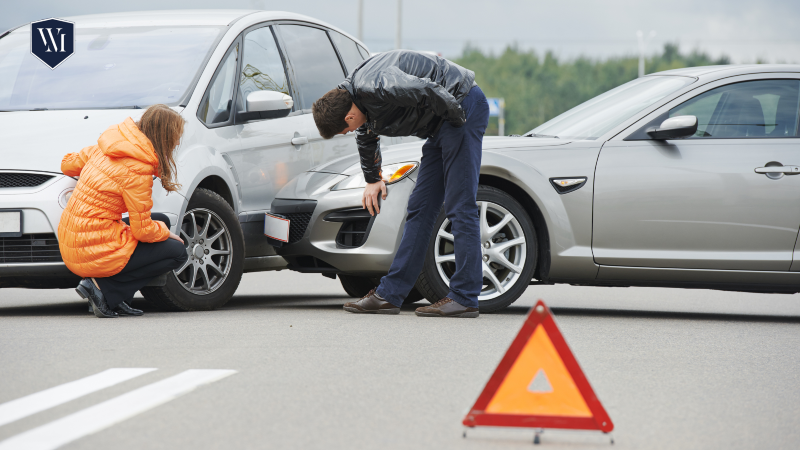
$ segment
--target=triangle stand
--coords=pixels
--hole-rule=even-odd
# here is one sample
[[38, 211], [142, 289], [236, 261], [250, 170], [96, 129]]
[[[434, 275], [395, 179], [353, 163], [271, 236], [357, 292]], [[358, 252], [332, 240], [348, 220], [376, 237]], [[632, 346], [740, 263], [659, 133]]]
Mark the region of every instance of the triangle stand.
[[608, 433], [614, 429], [613, 423], [597, 397], [557, 326], [551, 312], [541, 299], [529, 312], [521, 329], [487, 383], [483, 391], [461, 423], [470, 428], [478, 426], [535, 428], [534, 444], [541, 440], [539, 436], [544, 428], [563, 429], [595, 430]]

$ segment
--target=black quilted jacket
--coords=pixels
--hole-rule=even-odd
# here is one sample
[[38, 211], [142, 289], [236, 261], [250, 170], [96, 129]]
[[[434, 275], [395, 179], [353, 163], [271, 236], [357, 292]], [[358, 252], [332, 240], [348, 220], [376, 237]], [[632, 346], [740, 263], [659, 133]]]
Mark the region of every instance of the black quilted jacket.
[[351, 95], [355, 104], [367, 117], [367, 122], [356, 130], [356, 137], [362, 170], [368, 183], [380, 181], [381, 161], [379, 135], [392, 136], [414, 136], [425, 138], [433, 136], [445, 120], [457, 127], [464, 125], [465, 117], [460, 103], [474, 85], [474, 73], [441, 57], [407, 50], [396, 50], [376, 55], [366, 60], [338, 87], [347, 90]]

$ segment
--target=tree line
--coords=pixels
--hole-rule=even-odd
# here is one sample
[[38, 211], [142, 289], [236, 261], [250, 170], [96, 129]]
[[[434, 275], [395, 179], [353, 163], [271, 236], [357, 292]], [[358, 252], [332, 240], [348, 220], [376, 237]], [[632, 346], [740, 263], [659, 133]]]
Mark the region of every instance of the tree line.
[[[488, 97], [505, 97], [505, 134], [522, 134], [579, 104], [613, 88], [638, 77], [638, 56], [615, 57], [603, 60], [581, 57], [571, 60], [561, 60], [549, 50], [542, 58], [535, 50], [522, 50], [515, 46], [509, 46], [500, 55], [486, 54], [477, 48], [468, 46], [460, 57], [453, 61], [476, 72], [476, 81]], [[667, 43], [661, 52], [646, 59], [646, 74], [677, 68], [708, 65], [729, 64], [730, 60], [725, 55], [715, 60], [697, 49], [687, 54], [680, 52], [677, 44]], [[486, 135], [497, 135], [497, 120], [492, 117]]]

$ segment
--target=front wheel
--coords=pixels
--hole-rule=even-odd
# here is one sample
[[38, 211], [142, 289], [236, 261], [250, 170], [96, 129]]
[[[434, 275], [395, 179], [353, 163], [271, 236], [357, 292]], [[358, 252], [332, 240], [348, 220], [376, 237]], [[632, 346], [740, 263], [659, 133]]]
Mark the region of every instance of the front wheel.
[[[486, 186], [479, 186], [477, 198], [480, 214], [480, 225], [482, 261], [482, 287], [478, 299], [480, 312], [493, 312], [503, 309], [518, 299], [526, 289], [533, 276], [537, 261], [537, 236], [532, 221], [524, 209], [513, 197], [501, 190]], [[455, 272], [454, 238], [452, 232], [452, 225], [442, 209], [434, 227], [435, 232], [429, 244], [422, 272], [416, 283], [417, 288], [432, 304], [449, 294], [449, 280]]]
[[210, 190], [198, 188], [192, 196], [182, 220], [179, 233], [184, 242], [189, 257], [185, 265], [167, 276], [166, 286], [142, 288], [141, 293], [145, 298], [163, 309], [179, 311], [208, 310], [220, 307], [230, 300], [238, 287], [243, 273], [244, 253], [243, 234], [236, 215], [231, 207], [221, 196]]

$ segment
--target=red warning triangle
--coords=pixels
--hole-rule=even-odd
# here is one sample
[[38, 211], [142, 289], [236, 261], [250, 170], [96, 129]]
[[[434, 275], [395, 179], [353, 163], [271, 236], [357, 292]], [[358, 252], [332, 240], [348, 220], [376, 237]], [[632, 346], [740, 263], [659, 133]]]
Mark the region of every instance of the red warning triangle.
[[613, 430], [613, 424], [582, 371], [557, 326], [550, 311], [540, 299], [529, 313], [522, 327], [472, 408], [462, 422], [467, 426], [492, 426], [582, 429], [609, 432]]

